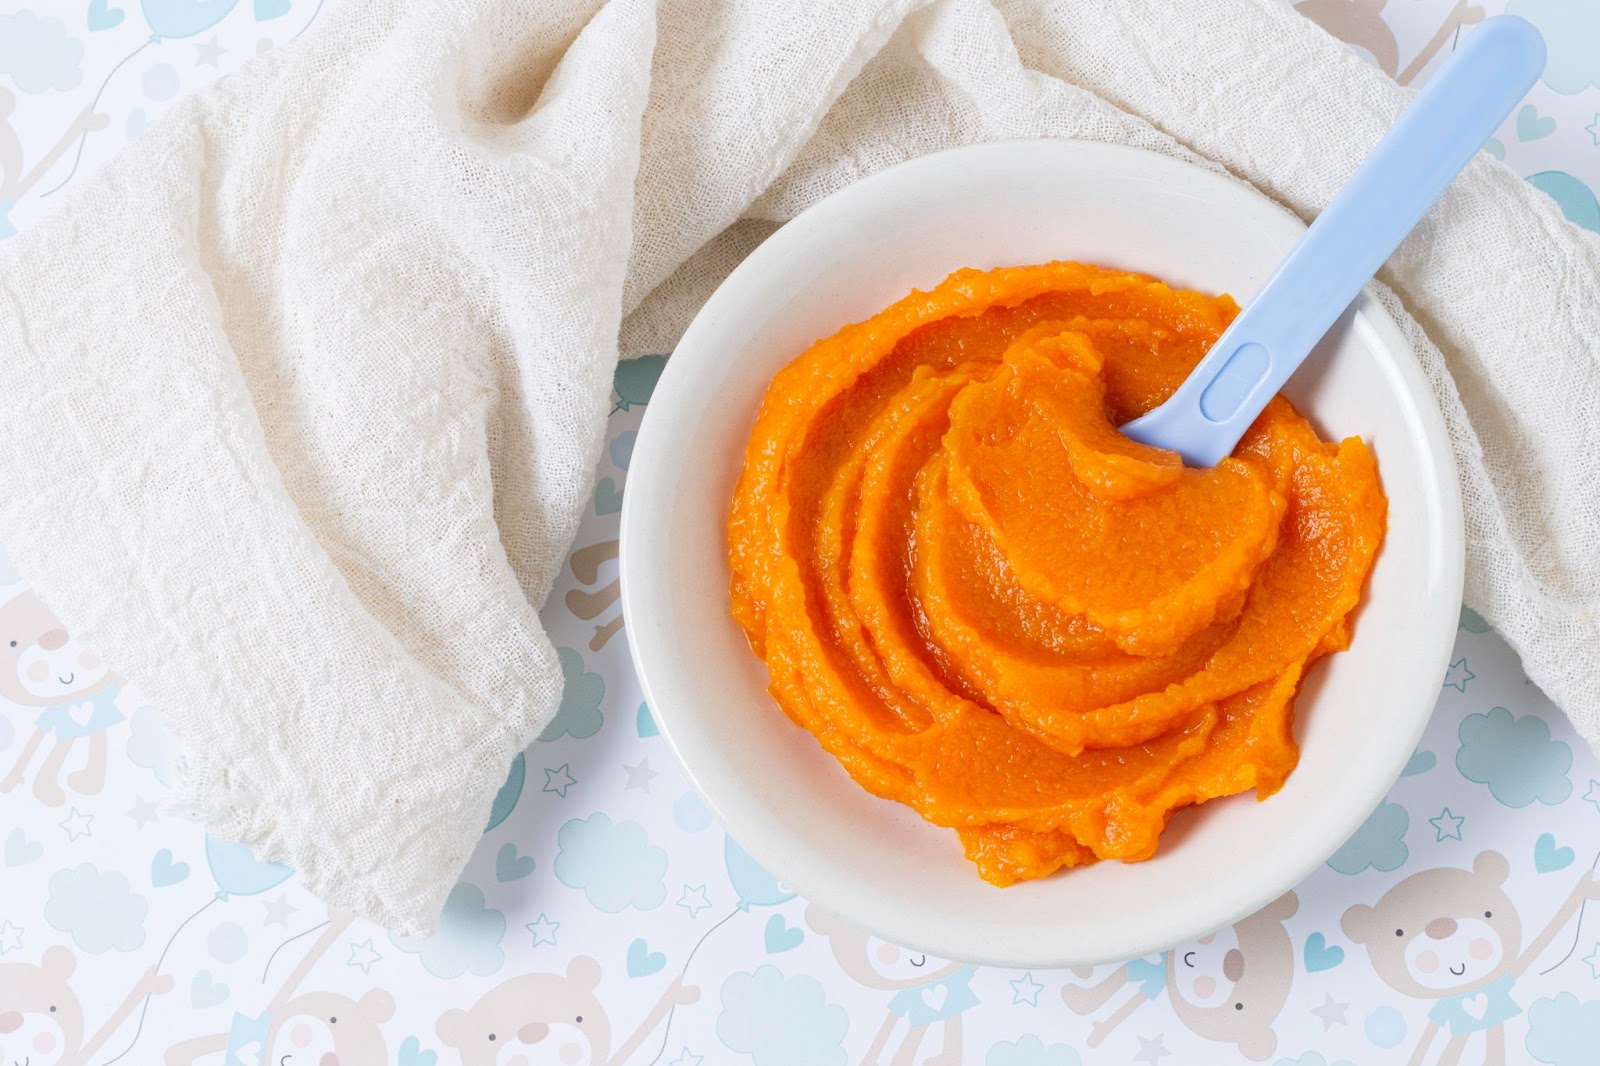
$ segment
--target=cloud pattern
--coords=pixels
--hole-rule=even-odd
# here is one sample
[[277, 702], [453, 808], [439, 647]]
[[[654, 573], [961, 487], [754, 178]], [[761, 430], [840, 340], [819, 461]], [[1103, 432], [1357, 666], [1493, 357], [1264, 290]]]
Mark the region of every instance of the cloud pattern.
[[450, 979], [468, 973], [486, 977], [498, 971], [505, 960], [501, 944], [508, 924], [502, 911], [487, 906], [483, 891], [467, 881], [455, 885], [447, 900], [436, 935], [425, 939], [390, 937], [394, 944], [403, 951], [418, 955], [424, 968], [435, 977]]
[[77, 88], [82, 80], [82, 66], [85, 49], [82, 41], [71, 36], [65, 24], [56, 18], [41, 18], [31, 11], [23, 10], [7, 15], [0, 15], [0, 74], [8, 75], [17, 89], [24, 93], [66, 92]]
[[140, 948], [146, 941], [145, 921], [150, 907], [145, 897], [132, 891], [128, 878], [119, 872], [101, 872], [94, 864], [85, 862], [73, 868], [63, 869], [52, 876], [49, 883], [49, 897], [45, 907], [45, 920], [60, 932], [67, 933], [81, 950], [91, 954], [102, 954], [112, 949], [126, 953]]
[[842, 1044], [850, 1019], [844, 1007], [828, 1002], [821, 984], [809, 975], [786, 979], [776, 967], [765, 964], [753, 972], [734, 972], [721, 986], [721, 1009], [716, 1022], [717, 1037], [730, 1049], [750, 1056], [756, 1066], [845, 1066], [847, 1056]]
[[1531, 1058], [1548, 1066], [1594, 1066], [1596, 1049], [1600, 1049], [1600, 1000], [1579, 1000], [1573, 993], [1563, 992], [1552, 998], [1540, 999], [1529, 1007], [1529, 1028], [1525, 1046]]
[[572, 819], [563, 825], [557, 835], [558, 851], [554, 866], [555, 875], [566, 886], [583, 891], [590, 904], [602, 912], [614, 914], [630, 908], [647, 911], [661, 904], [667, 894], [663, 878], [668, 862], [666, 851], [651, 844], [643, 827], [633, 822], [614, 823], [607, 814], [598, 812], [585, 819]]
[[1342, 874], [1353, 875], [1370, 868], [1382, 871], [1392, 871], [1404, 864], [1410, 852], [1404, 838], [1410, 822], [1409, 814], [1402, 805], [1386, 802], [1381, 804], [1348, 841], [1327, 860], [1327, 865]]
[[537, 739], [541, 741], [553, 741], [565, 736], [583, 739], [593, 736], [603, 725], [603, 713], [601, 707], [605, 693], [605, 682], [598, 674], [587, 672], [581, 654], [569, 647], [559, 647], [557, 651], [564, 678], [563, 693], [557, 713]]
[[1569, 744], [1552, 739], [1548, 724], [1538, 715], [1515, 716], [1505, 707], [1495, 707], [1488, 712], [1468, 715], [1462, 720], [1458, 732], [1460, 747], [1456, 759], [1457, 768], [1467, 780], [1487, 785], [1496, 800], [1509, 807], [1520, 808], [1537, 801], [1549, 805], [1560, 803], [1571, 794], [1572, 786], [1568, 773], [1574, 759]]
[[1543, 80], [1548, 87], [1561, 94], [1574, 95], [1600, 83], [1600, 5], [1591, 0], [1509, 0], [1505, 11], [1527, 19], [1538, 27], [1545, 39], [1548, 53]]
[[1046, 1044], [1036, 1035], [1026, 1034], [1013, 1041], [998, 1042], [991, 1047], [984, 1060], [984, 1066], [1081, 1066], [1082, 1060], [1078, 1052], [1070, 1046], [1059, 1043]]

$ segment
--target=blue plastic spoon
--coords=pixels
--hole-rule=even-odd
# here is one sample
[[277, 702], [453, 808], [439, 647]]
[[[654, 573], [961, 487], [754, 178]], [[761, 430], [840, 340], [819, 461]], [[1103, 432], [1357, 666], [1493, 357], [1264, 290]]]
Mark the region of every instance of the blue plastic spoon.
[[1178, 452], [1188, 466], [1209, 467], [1231, 453], [1247, 429], [1375, 273], [1542, 74], [1546, 53], [1543, 39], [1531, 23], [1514, 16], [1500, 16], [1484, 21], [1450, 57], [1300, 239], [1282, 263], [1170, 399], [1120, 429], [1133, 440]]

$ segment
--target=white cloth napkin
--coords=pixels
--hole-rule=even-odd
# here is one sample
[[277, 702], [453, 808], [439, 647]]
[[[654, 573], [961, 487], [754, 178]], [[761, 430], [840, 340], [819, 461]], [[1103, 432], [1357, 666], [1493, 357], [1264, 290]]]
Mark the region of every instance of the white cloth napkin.
[[[477, 838], [509, 762], [553, 714], [562, 674], [537, 617], [591, 489], [620, 335], [624, 354], [668, 351], [700, 302], [737, 260], [784, 219], [862, 175], [931, 150], [988, 139], [1046, 135], [1125, 142], [1227, 170], [1309, 218], [1325, 203], [1405, 104], [1408, 95], [1278, 0], [440, 0], [349, 0], [300, 40], [178, 106], [77, 192], [67, 209], [3, 246], [0, 278], [0, 541], [58, 614], [159, 701], [183, 749], [180, 798], [210, 831], [299, 869], [311, 891], [403, 934], [428, 933]], [[1381, 294], [1412, 340], [1450, 425], [1467, 502], [1468, 593], [1592, 744], [1599, 738], [1600, 490], [1600, 243], [1502, 165], [1480, 157], [1388, 265]]]

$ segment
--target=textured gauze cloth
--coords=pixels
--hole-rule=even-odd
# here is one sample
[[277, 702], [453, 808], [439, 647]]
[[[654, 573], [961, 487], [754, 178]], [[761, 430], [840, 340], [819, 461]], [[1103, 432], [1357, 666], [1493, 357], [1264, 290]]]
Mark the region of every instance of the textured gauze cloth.
[[[350, 0], [334, 3], [305, 36], [176, 106], [45, 220], [0, 251], [0, 544], [65, 622], [155, 699], [182, 750], [177, 799], [211, 832], [299, 870], [311, 892], [405, 935], [427, 934], [478, 838], [510, 760], [543, 729], [559, 702], [563, 673], [537, 618], [591, 490], [618, 352], [666, 352], [717, 281], [776, 226], [832, 191], [878, 169], [933, 150], [990, 139], [1047, 136], [1127, 143], [1229, 172], [1309, 219], [1322, 207], [1396, 117], [1409, 95], [1279, 0]], [[1592, 745], [1600, 735], [1600, 448], [1600, 243], [1500, 163], [1480, 156], [1388, 264], [1376, 289], [1411, 341], [1447, 419], [1465, 493], [1469, 601], [1499, 629]]]

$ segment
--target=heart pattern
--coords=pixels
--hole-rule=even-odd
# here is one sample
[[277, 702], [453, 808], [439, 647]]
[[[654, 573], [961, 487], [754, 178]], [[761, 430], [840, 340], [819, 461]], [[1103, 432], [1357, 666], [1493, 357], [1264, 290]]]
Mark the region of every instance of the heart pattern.
[[209, 970], [201, 970], [195, 974], [191, 984], [191, 1002], [194, 1007], [203, 1009], [219, 1005], [227, 999], [231, 991], [227, 984], [215, 981]]
[[126, 13], [120, 8], [109, 8], [107, 0], [91, 0], [88, 8], [86, 21], [88, 29], [92, 32], [97, 32], [114, 28], [123, 22]]
[[438, 1059], [437, 1051], [422, 1049], [419, 1039], [415, 1036], [409, 1036], [400, 1045], [397, 1062], [399, 1066], [436, 1066]]
[[19, 826], [13, 829], [7, 834], [4, 847], [4, 864], [8, 867], [16, 867], [28, 864], [40, 858], [44, 850], [44, 846], [41, 842], [30, 840]]
[[623, 499], [623, 491], [617, 485], [612, 477], [601, 478], [595, 490], [595, 506], [596, 514], [600, 516], [612, 515], [620, 512]]
[[1555, 131], [1557, 123], [1554, 117], [1539, 115], [1536, 106], [1530, 102], [1522, 106], [1517, 113], [1516, 125], [1518, 140], [1525, 142], [1540, 139], [1549, 135]]
[[664, 968], [666, 960], [664, 954], [650, 951], [646, 941], [642, 938], [636, 938], [628, 945], [626, 966], [629, 977], [639, 978], [655, 974]]
[[776, 954], [788, 951], [797, 947], [803, 942], [805, 934], [802, 929], [788, 926], [782, 914], [773, 914], [767, 920], [764, 930], [764, 944], [768, 954]]
[[1303, 949], [1303, 958], [1306, 971], [1312, 973], [1328, 970], [1338, 966], [1344, 961], [1345, 953], [1342, 947], [1335, 945], [1328, 945], [1322, 932], [1315, 932], [1309, 935]]
[[642, 739], [657, 736], [659, 732], [647, 703], [641, 701], [636, 718], [636, 728], [638, 736]]
[[1539, 836], [1535, 842], [1534, 861], [1536, 871], [1541, 874], [1559, 871], [1571, 865], [1575, 858], [1574, 850], [1567, 846], [1557, 846], [1556, 838], [1552, 833], [1546, 832]]
[[505, 883], [522, 879], [530, 875], [536, 866], [533, 856], [520, 855], [515, 844], [509, 842], [502, 845], [496, 856], [496, 877], [499, 882]]
[[1431, 750], [1417, 750], [1410, 758], [1402, 771], [1401, 776], [1406, 777], [1415, 776], [1426, 772], [1434, 768], [1437, 763], [1437, 756]]
[[1476, 1020], [1482, 1020], [1487, 1010], [1488, 1004], [1488, 995], [1484, 992], [1479, 992], [1474, 995], [1465, 997], [1461, 1001], [1461, 1006], [1464, 1013]]
[[153, 857], [151, 865], [151, 880], [153, 887], [160, 888], [176, 885], [187, 879], [190, 873], [190, 867], [187, 862], [175, 861], [171, 849], [161, 848]]
[[934, 1011], [938, 1011], [942, 1009], [948, 999], [949, 991], [949, 986], [941, 982], [937, 984], [923, 987], [919, 994], [923, 1002]]

